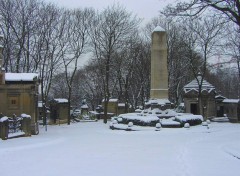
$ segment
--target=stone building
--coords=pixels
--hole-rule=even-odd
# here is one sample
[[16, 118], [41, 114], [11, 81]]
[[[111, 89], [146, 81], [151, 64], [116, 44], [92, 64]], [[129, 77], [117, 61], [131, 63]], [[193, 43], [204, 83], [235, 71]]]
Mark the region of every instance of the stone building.
[[230, 122], [240, 122], [240, 99], [224, 99], [222, 102], [224, 114], [227, 116]]
[[[125, 105], [125, 103], [120, 103], [118, 99], [111, 98], [110, 100], [109, 98], [108, 109], [108, 118], [110, 118], [114, 116], [118, 116], [117, 115], [126, 113], [133, 112], [133, 110], [132, 110], [130, 105], [129, 104], [126, 108]], [[104, 100], [102, 100], [102, 103], [101, 108], [102, 106], [104, 110]], [[100, 118], [103, 118], [102, 115], [103, 117], [103, 111]]]
[[0, 84], [0, 112], [5, 115], [9, 117], [13, 116], [13, 114], [19, 116], [24, 113], [25, 114], [27, 114], [31, 116], [31, 120], [32, 132], [34, 134], [39, 132], [34, 131], [38, 129], [37, 119], [38, 121], [38, 107], [37, 109], [38, 103], [38, 75], [34, 73], [4, 73], [2, 70], [0, 73], [1, 77]]
[[67, 99], [57, 98], [59, 99], [54, 99], [50, 101], [50, 120], [49, 124], [63, 123], [67, 123], [68, 119], [69, 112], [68, 107], [68, 101]]
[[[2, 59], [0, 56], [0, 113], [1, 113], [9, 117], [12, 117], [14, 113], [15, 115], [19, 116], [22, 114], [27, 114], [31, 116], [31, 120], [32, 134], [37, 134], [38, 132], [38, 122], [37, 124], [38, 116], [38, 112], [37, 108], [38, 104], [38, 74], [34, 73], [5, 73], [4, 67], [3, 69], [2, 66]], [[0, 53], [2, 53], [2, 47], [1, 49]]]
[[[199, 114], [203, 115], [204, 119], [205, 118], [216, 116], [216, 104], [215, 100], [216, 92], [215, 87], [205, 80], [203, 79], [201, 91], [201, 101], [199, 99], [199, 86], [198, 81], [199, 83], [202, 79], [202, 77], [200, 73], [197, 78], [197, 79], [192, 80], [189, 84], [185, 85], [183, 89], [184, 106], [185, 106], [186, 113]], [[200, 101], [201, 103], [201, 105], [199, 105], [199, 103]]]

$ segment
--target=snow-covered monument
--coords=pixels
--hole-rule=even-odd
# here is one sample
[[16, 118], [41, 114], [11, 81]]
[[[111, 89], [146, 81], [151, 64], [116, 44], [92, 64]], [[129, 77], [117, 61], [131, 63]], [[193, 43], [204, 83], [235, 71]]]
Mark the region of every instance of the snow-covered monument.
[[158, 108], [163, 110], [169, 108], [170, 108], [171, 104], [168, 98], [168, 78], [167, 57], [167, 39], [166, 32], [162, 27], [158, 26], [153, 30], [152, 35], [151, 56], [151, 83], [150, 98], [149, 102], [146, 103], [147, 107], [145, 108]]

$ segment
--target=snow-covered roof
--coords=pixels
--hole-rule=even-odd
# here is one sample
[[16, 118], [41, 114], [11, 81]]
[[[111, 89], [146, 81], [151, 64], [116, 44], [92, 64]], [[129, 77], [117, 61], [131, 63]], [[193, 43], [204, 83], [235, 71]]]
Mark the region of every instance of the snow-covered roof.
[[240, 101], [240, 99], [225, 99], [224, 98], [223, 103], [239, 103]]
[[[200, 74], [197, 78], [197, 79], [192, 80], [191, 82], [184, 86], [184, 92], [187, 93], [193, 90], [197, 92], [198, 92], [199, 88], [199, 83], [201, 82], [202, 78], [202, 77]], [[203, 78], [202, 86], [201, 90], [202, 92], [206, 90], [209, 94], [211, 91], [215, 91], [215, 87], [205, 80]]]
[[58, 98], [53, 100], [57, 101], [55, 102], [62, 103], [68, 103], [68, 100], [66, 99], [61, 98], [63, 99], [59, 98]]
[[31, 120], [31, 116], [27, 114], [24, 113], [20, 115], [22, 116], [20, 117], [25, 118], [30, 118]]
[[89, 107], [87, 106], [89, 105], [85, 104], [81, 106], [81, 109], [87, 109]]
[[158, 26], [152, 31], [155, 32], [165, 32], [165, 31], [162, 27]]
[[38, 78], [38, 74], [36, 73], [5, 73], [5, 81], [34, 81], [34, 79]]
[[217, 95], [216, 97], [215, 95], [215, 99], [225, 99], [227, 98], [221, 95]]
[[118, 107], [125, 107], [125, 103], [118, 103]]
[[167, 99], [150, 99], [149, 101], [145, 103], [146, 105], [155, 104], [161, 105], [170, 104], [170, 101]]

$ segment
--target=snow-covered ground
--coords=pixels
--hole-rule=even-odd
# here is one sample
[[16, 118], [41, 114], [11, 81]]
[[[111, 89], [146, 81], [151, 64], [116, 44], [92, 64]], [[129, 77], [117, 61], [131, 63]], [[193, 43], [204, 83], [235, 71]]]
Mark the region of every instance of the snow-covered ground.
[[159, 131], [150, 130], [138, 131], [109, 130], [109, 126], [100, 121], [99, 122], [81, 123], [75, 123], [70, 125], [52, 126], [48, 126], [47, 133], [42, 126], [40, 134], [36, 136], [11, 139], [4, 141], [0, 140], [0, 172], [2, 176], [28, 176], [32, 175], [37, 176], [148, 176], [158, 175], [169, 176], [240, 176], [240, 124], [222, 123], [210, 123], [210, 129], [200, 125], [189, 129], [183, 128], [178, 128], [170, 129], [164, 128]]

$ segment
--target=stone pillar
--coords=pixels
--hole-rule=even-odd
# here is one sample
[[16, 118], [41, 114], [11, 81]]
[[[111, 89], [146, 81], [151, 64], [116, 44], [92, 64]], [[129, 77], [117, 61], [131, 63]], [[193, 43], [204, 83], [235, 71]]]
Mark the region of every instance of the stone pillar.
[[168, 78], [167, 59], [167, 42], [166, 31], [159, 26], [154, 29], [152, 36], [151, 56], [151, 85], [150, 98], [163, 99], [168, 99]]
[[0, 138], [3, 140], [7, 140], [8, 138], [8, 134], [9, 130], [8, 123], [9, 123], [7, 118], [5, 117], [1, 118], [3, 119], [0, 118]]
[[25, 134], [25, 136], [31, 136], [31, 118], [26, 118], [25, 116], [22, 121], [22, 129]]

